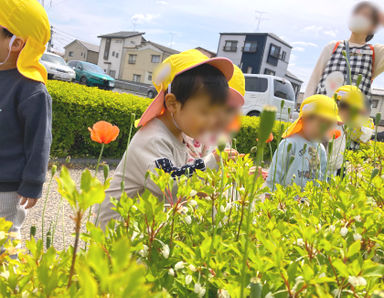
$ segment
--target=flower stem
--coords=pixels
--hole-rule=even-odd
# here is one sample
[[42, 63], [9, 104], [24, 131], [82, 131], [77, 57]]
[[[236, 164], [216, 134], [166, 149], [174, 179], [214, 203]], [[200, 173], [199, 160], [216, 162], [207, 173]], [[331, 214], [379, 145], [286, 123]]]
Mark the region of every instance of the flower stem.
[[54, 175], [51, 175], [48, 186], [47, 193], [45, 197], [43, 208], [42, 217], [42, 238], [41, 238], [44, 243], [44, 235], [45, 217], [45, 213], [46, 209], [47, 201], [48, 200], [51, 187], [52, 182]]
[[76, 217], [75, 220], [75, 239], [73, 251], [71, 269], [70, 267], [69, 278], [67, 288], [68, 288], [71, 286], [73, 274], [74, 274], [74, 270], [75, 266], [77, 249], [78, 248], [80, 231], [82, 214], [81, 211], [77, 211]]

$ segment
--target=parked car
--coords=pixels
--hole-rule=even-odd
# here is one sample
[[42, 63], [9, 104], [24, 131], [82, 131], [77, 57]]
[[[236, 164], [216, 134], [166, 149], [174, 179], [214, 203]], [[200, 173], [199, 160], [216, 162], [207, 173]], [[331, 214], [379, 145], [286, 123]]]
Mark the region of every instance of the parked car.
[[51, 53], [44, 53], [40, 60], [40, 61], [45, 67], [48, 73], [48, 79], [55, 79], [67, 81], [72, 81], [74, 80], [76, 75], [74, 70], [70, 67], [67, 64], [63, 58], [55, 54]]
[[[281, 110], [281, 121], [290, 121], [295, 108], [295, 101], [296, 101], [294, 89], [289, 81], [283, 78], [269, 75], [255, 74], [245, 74], [245, 102], [242, 111], [244, 115], [253, 116], [258, 116], [265, 105], [271, 105], [277, 108], [277, 114], [278, 120], [280, 116], [281, 102], [284, 101], [284, 107], [282, 112]], [[290, 109], [290, 114], [288, 113], [288, 109]]]
[[82, 84], [89, 86], [96, 86], [100, 88], [110, 90], [115, 87], [115, 79], [105, 73], [103, 69], [97, 65], [88, 62], [80, 61], [73, 60], [68, 62], [68, 65], [73, 68], [76, 73], [76, 80]]
[[157, 94], [158, 93], [154, 86], [149, 84], [136, 82], [120, 80], [116, 80], [115, 83], [115, 87], [118, 89], [124, 90], [128, 90], [133, 92], [147, 97], [153, 99]]

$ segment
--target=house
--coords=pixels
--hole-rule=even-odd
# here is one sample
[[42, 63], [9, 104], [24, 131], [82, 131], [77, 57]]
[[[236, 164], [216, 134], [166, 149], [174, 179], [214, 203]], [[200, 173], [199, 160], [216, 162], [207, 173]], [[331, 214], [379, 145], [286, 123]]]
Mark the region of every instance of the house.
[[293, 47], [273, 33], [220, 33], [220, 38], [218, 46], [217, 56], [225, 57], [229, 58], [232, 62], [240, 67], [244, 73], [257, 74], [264, 74], [277, 76], [285, 78], [291, 82], [295, 90], [297, 96], [303, 82], [291, 73], [288, 71], [288, 67], [292, 48]]
[[99, 46], [95, 45], [76, 39], [64, 47], [65, 51], [64, 56], [64, 58], [67, 62], [73, 60], [77, 60], [89, 62], [95, 64], [99, 63], [98, 62], [99, 50]]
[[199, 50], [201, 52], [205, 55], [210, 58], [216, 57], [216, 53], [201, 47], [196, 47], [195, 49]]
[[178, 52], [178, 51], [145, 39], [143, 36], [146, 33], [134, 31], [122, 31], [114, 33], [101, 35], [100, 50], [98, 65], [103, 68], [105, 72], [117, 79], [142, 83], [146, 83], [150, 84], [152, 81], [152, 74], [157, 65], [169, 56]]

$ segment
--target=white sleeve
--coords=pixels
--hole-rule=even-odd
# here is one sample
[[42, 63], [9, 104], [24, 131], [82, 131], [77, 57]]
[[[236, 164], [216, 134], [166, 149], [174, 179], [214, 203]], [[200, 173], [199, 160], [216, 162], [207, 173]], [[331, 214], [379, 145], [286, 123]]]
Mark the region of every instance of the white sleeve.
[[327, 45], [325, 46], [318, 59], [314, 69], [313, 70], [312, 74], [307, 84], [307, 86], [304, 94], [304, 98], [306, 98], [310, 96], [315, 94], [318, 85], [320, 81], [322, 75], [330, 58], [332, 54], [332, 52], [336, 44], [336, 41], [332, 41]]
[[376, 44], [375, 46], [374, 44], [375, 57], [373, 73], [373, 79], [375, 78], [383, 72], [384, 72], [384, 45], [382, 44]]

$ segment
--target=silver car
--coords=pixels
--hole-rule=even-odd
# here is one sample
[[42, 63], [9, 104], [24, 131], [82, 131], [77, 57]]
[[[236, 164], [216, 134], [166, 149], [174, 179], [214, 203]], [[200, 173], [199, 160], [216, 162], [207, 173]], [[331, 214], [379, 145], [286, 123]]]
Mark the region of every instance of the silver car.
[[49, 53], [44, 53], [40, 61], [45, 67], [48, 73], [48, 79], [54, 79], [66, 81], [72, 81], [75, 79], [76, 75], [74, 70], [70, 67], [67, 64], [63, 58], [55, 54]]

